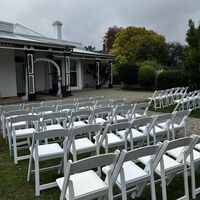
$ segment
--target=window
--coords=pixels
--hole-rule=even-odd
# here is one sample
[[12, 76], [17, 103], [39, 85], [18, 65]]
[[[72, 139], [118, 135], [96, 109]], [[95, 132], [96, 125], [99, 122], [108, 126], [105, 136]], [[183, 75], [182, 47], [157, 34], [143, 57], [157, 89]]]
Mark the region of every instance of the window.
[[75, 60], [71, 60], [70, 63], [70, 83], [71, 87], [77, 87], [78, 86], [77, 73], [77, 68], [76, 61]]

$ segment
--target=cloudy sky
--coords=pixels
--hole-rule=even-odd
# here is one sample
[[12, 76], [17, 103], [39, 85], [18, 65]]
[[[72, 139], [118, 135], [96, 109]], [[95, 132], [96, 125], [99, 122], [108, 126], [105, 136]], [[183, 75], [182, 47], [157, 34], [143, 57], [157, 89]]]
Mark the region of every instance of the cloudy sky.
[[147, 29], [151, 29], [165, 36], [167, 41], [177, 41], [185, 44], [185, 36], [188, 26], [188, 19], [194, 19], [197, 24], [200, 20], [200, 0], [0, 0], [0, 21], [6, 21], [15, 23], [19, 23], [46, 36], [53, 37], [52, 21], [59, 20], [63, 23], [63, 39], [78, 42], [82, 42], [84, 46], [91, 45], [96, 47], [96, 49], [101, 49], [102, 47], [103, 36], [109, 27], [115, 25], [124, 27], [131, 26], [135, 26], [146, 27]]

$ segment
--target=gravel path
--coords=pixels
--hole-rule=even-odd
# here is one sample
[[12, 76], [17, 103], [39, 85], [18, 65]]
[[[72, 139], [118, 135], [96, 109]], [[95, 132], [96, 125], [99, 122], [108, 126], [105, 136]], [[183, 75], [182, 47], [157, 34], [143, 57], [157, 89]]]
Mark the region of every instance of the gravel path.
[[[125, 98], [127, 103], [132, 103], [137, 102], [146, 101], [149, 96], [150, 98], [153, 94], [153, 92], [147, 91], [134, 91], [122, 90], [119, 88], [115, 88], [113, 89], [108, 89], [90, 90], [84, 90], [72, 92], [73, 97], [75, 98], [79, 97], [79, 98], [83, 97], [102, 96], [103, 96], [108, 99], [121, 99]], [[199, 118], [195, 118], [189, 117], [187, 121], [188, 131], [188, 135], [195, 134], [196, 134], [200, 135], [200, 120]], [[152, 112], [152, 114], [158, 114], [158, 112]]]
[[73, 91], [72, 94], [74, 98], [80, 97], [78, 98], [85, 97], [102, 96], [103, 96], [107, 99], [121, 99], [125, 98], [127, 102], [128, 103], [139, 102], [147, 100], [147, 98], [152, 96], [153, 94], [153, 92], [149, 91], [134, 91], [122, 90], [118, 88], [113, 88], [115, 89], [105, 89], [93, 90], [89, 90]]

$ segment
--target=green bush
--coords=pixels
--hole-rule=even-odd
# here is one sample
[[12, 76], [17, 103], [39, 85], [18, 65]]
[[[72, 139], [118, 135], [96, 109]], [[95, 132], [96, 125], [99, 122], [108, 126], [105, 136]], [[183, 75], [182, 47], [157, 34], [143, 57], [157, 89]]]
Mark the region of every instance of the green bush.
[[141, 86], [150, 87], [154, 85], [155, 84], [156, 72], [155, 68], [147, 65], [145, 66], [143, 66], [139, 68], [138, 77], [138, 81]]
[[187, 86], [187, 78], [183, 71], [179, 70], [167, 70], [162, 72], [158, 75], [157, 79], [157, 83], [156, 88], [159, 89], [165, 89], [175, 87]]
[[155, 60], [144, 60], [146, 61], [138, 62], [138, 65], [141, 67], [149, 66], [152, 67], [156, 70], [166, 69], [164, 68], [166, 67], [162, 65]]
[[120, 80], [119, 75], [118, 73], [113, 73], [113, 84], [120, 84]]
[[125, 83], [128, 84], [133, 84], [137, 83], [138, 67], [139, 66], [131, 62], [128, 63], [125, 63], [120, 65], [118, 72], [120, 80]]

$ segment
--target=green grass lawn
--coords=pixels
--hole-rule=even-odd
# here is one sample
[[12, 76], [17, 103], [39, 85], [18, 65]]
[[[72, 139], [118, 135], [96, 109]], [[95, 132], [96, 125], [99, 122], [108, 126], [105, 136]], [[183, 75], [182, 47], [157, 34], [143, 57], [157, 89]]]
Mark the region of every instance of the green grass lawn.
[[[8, 146], [5, 141], [0, 134], [0, 200], [55, 200], [59, 199], [60, 192], [58, 188], [49, 189], [49, 190], [42, 191], [40, 197], [35, 198], [34, 187], [34, 175], [29, 184], [26, 180], [27, 173], [28, 161], [19, 161], [20, 164], [14, 165], [13, 160], [9, 155]], [[179, 197], [183, 194], [183, 179], [181, 175], [178, 175], [170, 185], [168, 188], [168, 199], [173, 200]], [[43, 174], [42, 172], [42, 182], [46, 182], [54, 180], [58, 177], [57, 171], [50, 172]], [[150, 200], [150, 191], [148, 186], [141, 197], [136, 199], [145, 200]], [[156, 183], [157, 200], [161, 199], [161, 190], [160, 183]], [[196, 179], [200, 179], [198, 175]], [[200, 194], [197, 199], [200, 199]], [[199, 170], [198, 174], [200, 173]], [[200, 181], [199, 184], [200, 186]]]
[[[152, 111], [159, 112], [163, 113], [161, 112], [165, 113], [169, 113], [173, 112], [173, 111], [175, 107], [174, 105], [168, 107], [157, 109], [156, 110], [152, 107], [150, 107], [151, 112]], [[191, 117], [200, 118], [200, 109], [195, 109], [197, 110], [193, 110], [190, 114], [189, 117]]]

